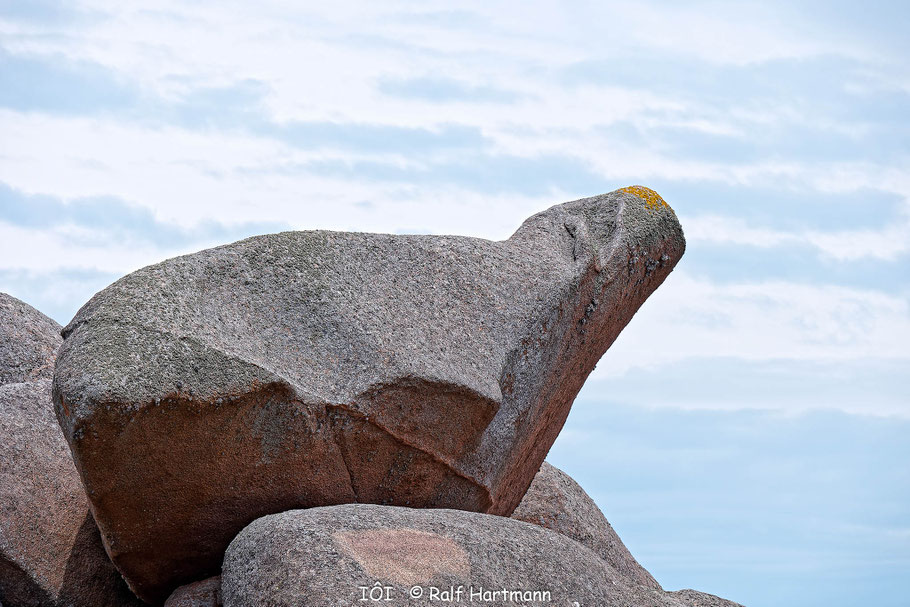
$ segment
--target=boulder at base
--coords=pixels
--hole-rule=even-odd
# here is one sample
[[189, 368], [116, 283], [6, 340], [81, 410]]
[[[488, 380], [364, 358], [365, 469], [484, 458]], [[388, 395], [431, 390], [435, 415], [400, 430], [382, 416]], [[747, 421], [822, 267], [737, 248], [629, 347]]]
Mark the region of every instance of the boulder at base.
[[668, 593], [668, 595], [681, 602], [684, 607], [744, 607], [741, 604], [718, 597], [714, 595], [689, 589], [677, 591]]
[[263, 517], [245, 528], [230, 545], [225, 556], [222, 578], [223, 607], [266, 605], [273, 607], [317, 607], [367, 604], [361, 599], [380, 598], [392, 601], [371, 603], [429, 607], [443, 604], [460, 606], [481, 605], [514, 606], [578, 605], [604, 607], [690, 607], [686, 603], [658, 589], [647, 588], [625, 577], [588, 548], [549, 529], [501, 516], [446, 509], [416, 509], [388, 506], [351, 504], [292, 511]]
[[634, 187], [553, 207], [528, 219], [510, 239], [498, 242], [462, 237], [324, 232], [292, 232], [262, 236], [159, 263], [128, 275], [92, 298], [68, 324], [55, 375], [55, 404], [111, 558], [141, 598], [160, 603], [178, 586], [217, 573], [226, 546], [241, 528], [262, 515], [295, 508], [356, 502], [459, 509], [509, 515], [520, 501], [563, 424], [576, 395], [590, 371], [642, 303], [667, 276], [684, 251], [684, 236], [673, 211], [650, 189]]
[[182, 586], [173, 592], [165, 603], [163, 607], [222, 607], [221, 588], [221, 576], [214, 576], [203, 580]]
[[[622, 577], [626, 584], [648, 590], [661, 591], [661, 586], [645, 568], [641, 566], [631, 554], [594, 501], [570, 476], [545, 461], [522, 501], [512, 514], [512, 518], [539, 525], [560, 533], [591, 549]], [[709, 594], [688, 589], [667, 593], [660, 599], [664, 605], [678, 604], [685, 607], [743, 607], [737, 603]], [[637, 596], [652, 596], [646, 592]]]
[[[378, 588], [397, 605], [440, 605], [446, 597], [455, 605], [481, 604], [510, 605], [545, 603], [542, 593], [535, 602], [533, 593], [549, 592], [552, 604], [617, 605], [619, 576], [588, 549], [552, 531], [505, 517], [446, 509], [415, 509], [386, 506], [352, 504], [287, 512], [258, 519], [239, 534], [226, 553], [222, 577], [222, 589], [225, 607], [256, 605], [307, 607], [356, 604]], [[433, 595], [434, 589], [463, 588], [461, 597]], [[497, 592], [501, 594], [471, 598], [470, 587], [476, 592]]]
[[51, 376], [56, 348], [61, 341], [59, 325], [22, 302], [0, 293], [0, 371], [8, 382], [0, 385], [0, 602], [9, 607], [122, 607], [140, 605], [106, 555], [81, 482], [54, 413], [51, 392]]
[[513, 518], [545, 527], [571, 538], [591, 549], [629, 581], [653, 589], [662, 589], [657, 581], [632, 556], [594, 501], [571, 477], [549, 463], [544, 462], [523, 499], [512, 515]]

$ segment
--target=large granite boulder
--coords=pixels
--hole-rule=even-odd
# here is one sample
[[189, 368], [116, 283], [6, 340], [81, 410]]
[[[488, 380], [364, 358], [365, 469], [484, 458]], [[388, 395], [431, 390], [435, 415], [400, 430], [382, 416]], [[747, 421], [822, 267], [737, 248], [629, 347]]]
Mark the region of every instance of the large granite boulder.
[[513, 513], [512, 518], [546, 527], [573, 539], [592, 550], [627, 580], [651, 589], [660, 590], [660, 586], [650, 573], [642, 567], [630, 553], [594, 501], [570, 476], [548, 463], [544, 462], [523, 499]]
[[51, 375], [56, 351], [61, 341], [59, 325], [22, 302], [0, 293], [0, 372], [4, 381], [0, 386], [0, 602], [9, 607], [123, 607], [142, 604], [132, 594], [107, 556], [88, 506], [88, 501], [53, 410]]
[[55, 374], [54, 397], [59, 421], [69, 442], [110, 555], [135, 592], [148, 601], [162, 602], [176, 586], [217, 573], [225, 547], [242, 527], [262, 515], [294, 508], [357, 502], [462, 509], [508, 515], [520, 501], [563, 424], [575, 395], [598, 360], [642, 303], [664, 279], [684, 252], [683, 234], [673, 211], [650, 189], [629, 189], [563, 204], [531, 217], [505, 242], [447, 236], [404, 236], [316, 231], [261, 236], [159, 263], [128, 275], [92, 298], [66, 328]]
[[[222, 576], [224, 607], [255, 605], [314, 607], [352, 605], [379, 591], [395, 605], [478, 604], [512, 605], [550, 603], [539, 596], [535, 602], [524, 596], [471, 597], [470, 592], [489, 591], [549, 592], [553, 605], [611, 605], [621, 578], [588, 549], [553, 531], [504, 517], [448, 509], [419, 509], [359, 504], [289, 511], [261, 518], [243, 530], [226, 551]], [[461, 595], [435, 595], [433, 588], [444, 590], [462, 588]]]
[[420, 509], [360, 504], [352, 504], [286, 512], [257, 519], [236, 537], [225, 554], [222, 578], [223, 607], [266, 605], [273, 607], [338, 607], [362, 604], [385, 604], [429, 607], [442, 604], [463, 606], [476, 605], [528, 606], [533, 605], [577, 605], [605, 607], [695, 607], [672, 594], [646, 587], [624, 576], [590, 549], [565, 536], [545, 528], [506, 517], [448, 509]]

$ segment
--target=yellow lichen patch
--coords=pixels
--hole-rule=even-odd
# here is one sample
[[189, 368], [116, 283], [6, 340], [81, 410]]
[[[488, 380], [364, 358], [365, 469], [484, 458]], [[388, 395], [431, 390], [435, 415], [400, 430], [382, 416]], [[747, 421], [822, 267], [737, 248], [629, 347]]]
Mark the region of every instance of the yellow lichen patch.
[[632, 194], [643, 200], [653, 209], [658, 209], [662, 207], [670, 209], [670, 207], [657, 192], [649, 188], [639, 185], [634, 185], [619, 189], [620, 191]]

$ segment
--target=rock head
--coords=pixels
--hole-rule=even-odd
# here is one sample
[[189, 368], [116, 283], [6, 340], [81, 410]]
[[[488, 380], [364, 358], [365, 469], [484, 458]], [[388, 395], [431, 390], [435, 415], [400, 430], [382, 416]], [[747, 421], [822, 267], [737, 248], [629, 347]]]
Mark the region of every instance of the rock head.
[[638, 186], [553, 207], [528, 219], [509, 240], [497, 242], [465, 237], [373, 234], [314, 231], [266, 235], [166, 261], [130, 274], [94, 296], [65, 329], [54, 381], [55, 409], [83, 480], [110, 557], [140, 598], [161, 603], [176, 586], [218, 573], [225, 548], [239, 530], [258, 517], [287, 510], [355, 502], [477, 511], [508, 516], [519, 503], [563, 424], [576, 395], [592, 368], [645, 300], [667, 276], [685, 250], [684, 236], [673, 211], [654, 192]]

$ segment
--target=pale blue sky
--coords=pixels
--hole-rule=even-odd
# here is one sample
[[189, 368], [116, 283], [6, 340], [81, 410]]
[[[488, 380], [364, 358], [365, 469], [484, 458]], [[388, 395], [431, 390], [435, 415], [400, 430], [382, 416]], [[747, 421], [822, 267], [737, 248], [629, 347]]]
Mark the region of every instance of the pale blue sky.
[[910, 80], [907, 2], [461, 2], [457, 10], [438, 2], [317, 3], [0, 1], [0, 287], [65, 323], [92, 294], [129, 271], [175, 255], [274, 230], [319, 228], [391, 232], [451, 233], [502, 239], [531, 214], [555, 203], [639, 183], [655, 188], [678, 212], [689, 242], [683, 261], [622, 334], [586, 385], [550, 458], [576, 477], [596, 499], [631, 549], [667, 589], [688, 586], [719, 593], [752, 607], [903, 605], [900, 584], [910, 568], [910, 388]]

